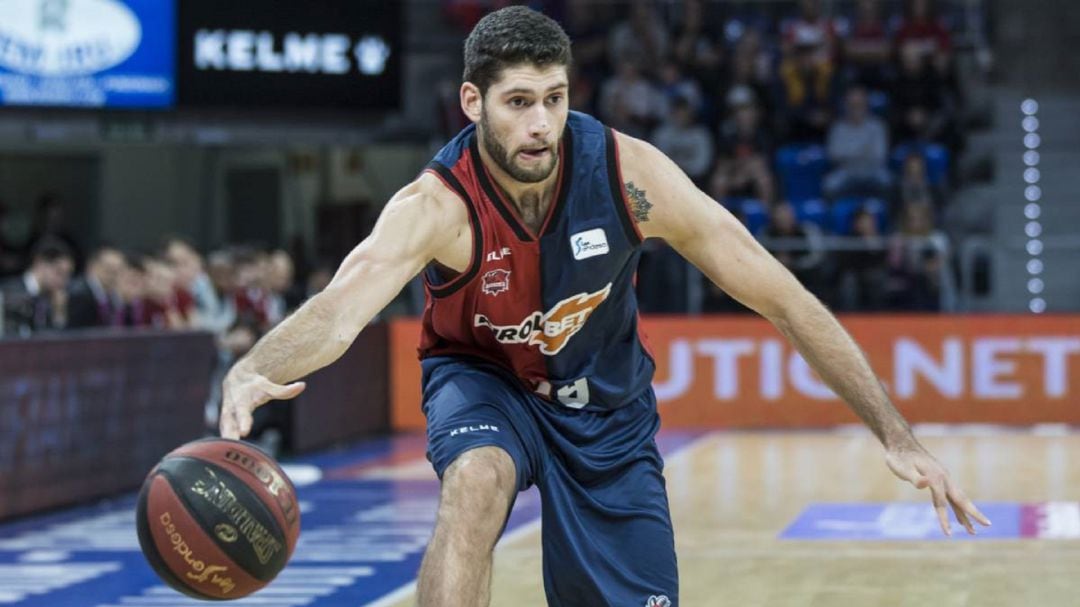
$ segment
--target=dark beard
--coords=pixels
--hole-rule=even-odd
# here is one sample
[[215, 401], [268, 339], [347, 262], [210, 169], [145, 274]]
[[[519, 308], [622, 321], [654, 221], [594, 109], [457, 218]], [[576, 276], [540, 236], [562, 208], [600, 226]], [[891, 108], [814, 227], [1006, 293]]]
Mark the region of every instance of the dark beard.
[[483, 111], [480, 122], [481, 141], [489, 155], [503, 171], [519, 182], [526, 183], [536, 183], [541, 182], [548, 178], [556, 167], [558, 157], [557, 146], [552, 151], [551, 162], [545, 167], [541, 166], [535, 169], [525, 169], [514, 163], [510, 153], [506, 149], [495, 137], [487, 119], [486, 111]]

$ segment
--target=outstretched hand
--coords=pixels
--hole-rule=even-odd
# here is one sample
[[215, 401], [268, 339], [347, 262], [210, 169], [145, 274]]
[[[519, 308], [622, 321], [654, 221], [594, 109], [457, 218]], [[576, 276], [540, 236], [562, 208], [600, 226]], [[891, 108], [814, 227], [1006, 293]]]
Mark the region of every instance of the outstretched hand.
[[245, 436], [250, 432], [253, 418], [252, 413], [259, 406], [271, 400], [286, 400], [294, 398], [306, 388], [305, 382], [296, 382], [285, 385], [276, 384], [261, 375], [234, 367], [227, 375], [223, 383], [223, 398], [219, 422], [220, 433], [223, 438], [238, 439]]
[[920, 447], [915, 448], [893, 449], [886, 452], [887, 465], [896, 476], [911, 483], [918, 489], [929, 488], [933, 504], [943, 531], [946, 535], [951, 535], [948, 507], [951, 507], [958, 522], [972, 535], [976, 534], [972, 519], [985, 526], [990, 526], [991, 522], [984, 516], [965, 494], [950, 478], [944, 467], [929, 453]]

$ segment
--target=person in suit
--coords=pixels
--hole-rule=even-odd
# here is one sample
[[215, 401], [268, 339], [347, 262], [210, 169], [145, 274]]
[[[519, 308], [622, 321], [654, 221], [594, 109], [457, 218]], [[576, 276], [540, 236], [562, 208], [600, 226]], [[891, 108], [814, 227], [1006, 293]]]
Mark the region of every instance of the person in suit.
[[31, 254], [30, 266], [22, 275], [8, 279], [0, 287], [0, 296], [3, 300], [3, 333], [24, 337], [40, 331], [65, 328], [67, 321], [67, 286], [74, 267], [73, 253], [62, 240], [45, 238], [38, 242]]
[[68, 307], [68, 328], [112, 327], [121, 325], [123, 306], [117, 293], [117, 282], [126, 265], [125, 259], [122, 253], [114, 247], [106, 245], [100, 247], [94, 251], [88, 261], [85, 274], [73, 282], [69, 290]]

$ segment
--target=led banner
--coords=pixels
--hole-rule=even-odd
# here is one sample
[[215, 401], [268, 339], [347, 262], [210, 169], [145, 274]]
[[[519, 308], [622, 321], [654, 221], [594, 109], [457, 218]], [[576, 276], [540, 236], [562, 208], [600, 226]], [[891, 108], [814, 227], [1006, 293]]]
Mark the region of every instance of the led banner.
[[180, 33], [179, 56], [180, 103], [188, 107], [283, 108], [395, 109], [399, 104], [402, 54], [402, 3], [379, 0], [238, 0], [184, 0], [179, 7]]
[[208, 333], [172, 333], [149, 331], [115, 334], [104, 331], [86, 331], [16, 340], [0, 340], [0, 519], [115, 494], [137, 488], [151, 467], [167, 452], [204, 434], [203, 411], [216, 358], [213, 336]]
[[[913, 422], [1030, 424], [1048, 422], [1080, 424], [1080, 316], [853, 316], [841, 320], [866, 352], [876, 373], [887, 387], [898, 408]], [[654, 383], [665, 427], [733, 427], [737, 428], [820, 427], [859, 421], [822, 382], [805, 361], [769, 323], [755, 317], [667, 318], [642, 321], [658, 365]], [[415, 357], [420, 325], [415, 321], [398, 321], [392, 328], [391, 390], [393, 426], [402, 429], [424, 428], [419, 403], [420, 369]]]
[[22, 106], [165, 108], [174, 102], [175, 43], [174, 0], [0, 0], [0, 105]]

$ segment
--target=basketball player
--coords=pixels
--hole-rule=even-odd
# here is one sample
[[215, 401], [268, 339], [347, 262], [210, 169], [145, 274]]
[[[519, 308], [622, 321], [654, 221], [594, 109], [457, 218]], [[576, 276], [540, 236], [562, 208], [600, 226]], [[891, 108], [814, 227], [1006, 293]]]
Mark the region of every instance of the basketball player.
[[696, 188], [671, 160], [646, 143], [612, 131], [590, 116], [568, 111], [570, 40], [553, 20], [526, 8], [512, 6], [482, 18], [466, 41], [461, 107], [473, 123], [448, 143], [419, 177], [391, 198], [373, 231], [344, 261], [329, 286], [266, 336], [229, 373], [224, 383], [221, 435], [235, 439], [250, 431], [253, 409], [269, 400], [295, 398], [306, 386], [296, 380], [338, 359], [365, 325], [417, 274], [423, 272], [428, 295], [420, 350], [429, 457], [442, 483], [437, 523], [421, 567], [418, 585], [419, 605], [476, 607], [489, 604], [492, 551], [517, 493], [535, 483], [543, 499], [543, 573], [548, 603], [560, 607], [660, 607], [678, 605], [676, 558], [660, 457], [654, 439], [659, 423], [651, 382], [655, 365], [639, 334], [633, 279], [643, 238], [663, 238], [732, 296], [773, 322], [828, 384], [863, 419], [884, 445], [886, 465], [900, 478], [930, 491], [944, 532], [949, 533], [948, 506], [970, 534], [973, 520], [990, 524], [913, 435], [891, 403], [858, 347], [826, 308], [765, 251], [732, 215]]

